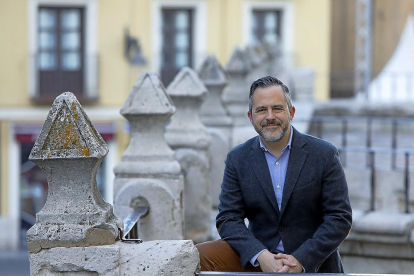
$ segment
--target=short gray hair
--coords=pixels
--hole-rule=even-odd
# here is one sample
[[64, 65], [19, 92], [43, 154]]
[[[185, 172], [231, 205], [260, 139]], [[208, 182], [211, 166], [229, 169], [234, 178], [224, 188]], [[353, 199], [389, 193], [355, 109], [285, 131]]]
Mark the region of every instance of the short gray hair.
[[259, 88], [264, 88], [272, 86], [279, 86], [283, 89], [285, 99], [289, 110], [291, 110], [293, 106], [291, 96], [288, 88], [283, 82], [276, 78], [271, 76], [268, 76], [260, 78], [253, 82], [250, 88], [249, 99], [249, 112], [252, 113], [253, 99], [253, 95], [256, 89]]

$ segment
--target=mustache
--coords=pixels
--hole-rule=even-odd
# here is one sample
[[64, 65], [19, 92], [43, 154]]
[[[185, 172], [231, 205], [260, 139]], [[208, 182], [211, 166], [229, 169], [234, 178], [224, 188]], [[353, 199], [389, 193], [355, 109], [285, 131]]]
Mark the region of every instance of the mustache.
[[277, 126], [281, 126], [282, 124], [283, 123], [279, 120], [276, 119], [272, 120], [266, 120], [262, 122], [261, 121], [261, 125], [262, 127], [272, 125]]

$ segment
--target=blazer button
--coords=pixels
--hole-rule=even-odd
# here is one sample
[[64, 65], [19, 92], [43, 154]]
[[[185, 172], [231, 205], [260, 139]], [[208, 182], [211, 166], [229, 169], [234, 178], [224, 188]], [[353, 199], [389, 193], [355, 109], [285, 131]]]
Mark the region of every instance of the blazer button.
[[279, 226], [279, 231], [283, 231], [284, 227], [283, 226]]

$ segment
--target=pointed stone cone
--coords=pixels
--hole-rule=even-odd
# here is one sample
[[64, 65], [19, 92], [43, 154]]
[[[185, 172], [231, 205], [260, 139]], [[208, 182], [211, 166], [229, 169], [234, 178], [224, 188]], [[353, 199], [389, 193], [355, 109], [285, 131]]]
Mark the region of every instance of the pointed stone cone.
[[228, 86], [224, 90], [222, 98], [225, 106], [233, 120], [233, 125], [246, 125], [250, 123], [246, 115], [248, 108], [249, 89], [249, 85], [246, 81], [246, 76], [250, 69], [250, 64], [244, 52], [240, 48], [236, 47], [232, 54], [230, 59], [225, 67], [228, 75]]
[[28, 158], [46, 172], [49, 186], [47, 201], [41, 211], [36, 214], [36, 224], [27, 231], [27, 242], [29, 252], [34, 253], [46, 248], [61, 247], [72, 247], [114, 244], [119, 235], [119, 229], [123, 228], [123, 222], [113, 214], [112, 206], [104, 201], [97, 188], [96, 181], [96, 173], [100, 164], [108, 151], [106, 143], [95, 129], [81, 106], [74, 95], [69, 92], [65, 92], [56, 98], [44, 124], [41, 132]]
[[121, 114], [129, 121], [131, 128], [131, 135], [130, 144], [121, 157], [122, 162], [115, 167], [115, 174], [122, 175], [148, 176], [161, 175], [169, 175], [173, 178], [177, 178], [180, 173], [180, 167], [178, 163], [174, 158], [174, 152], [167, 144], [164, 137], [164, 129], [166, 124], [174, 113], [176, 109], [170, 97], [166, 92], [164, 87], [157, 74], [150, 72], [143, 72], [138, 78], [121, 110]]
[[232, 123], [232, 119], [228, 115], [227, 111], [223, 105], [221, 98], [224, 88], [227, 84], [227, 76], [224, 70], [217, 60], [214, 55], [209, 55], [204, 61], [198, 73], [201, 80], [202, 80], [209, 92], [207, 98], [203, 103], [201, 107], [202, 122], [207, 126], [230, 126]]
[[168, 143], [173, 149], [182, 148], [207, 149], [211, 140], [206, 128], [200, 118], [200, 107], [207, 94], [207, 89], [199, 78], [196, 72], [186, 66], [185, 68], [181, 69], [171, 84], [167, 87], [167, 92], [176, 104], [177, 112], [172, 118], [171, 123], [167, 126], [166, 133], [166, 139]]
[[131, 138], [128, 147], [121, 157], [121, 161], [114, 169], [115, 176], [114, 187], [114, 199], [115, 213], [123, 219], [136, 207], [143, 205], [149, 206], [149, 213], [138, 222], [138, 233], [140, 238], [147, 241], [162, 239], [183, 239], [184, 212], [183, 193], [184, 185], [180, 165], [174, 157], [174, 152], [165, 141], [164, 134], [165, 126], [175, 111], [174, 105], [158, 76], [154, 73], [144, 72], [138, 78], [121, 110], [121, 114], [129, 121], [131, 128], [130, 134]]

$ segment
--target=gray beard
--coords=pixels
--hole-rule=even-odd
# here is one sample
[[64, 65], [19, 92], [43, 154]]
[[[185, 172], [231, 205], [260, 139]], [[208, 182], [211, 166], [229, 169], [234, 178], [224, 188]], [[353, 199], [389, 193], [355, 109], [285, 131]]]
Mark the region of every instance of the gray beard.
[[269, 132], [264, 130], [263, 127], [259, 129], [256, 125], [253, 125], [256, 131], [265, 141], [270, 142], [275, 142], [281, 140], [286, 134], [290, 126], [290, 118], [287, 124], [284, 128], [279, 124], [277, 125], [282, 128], [281, 132], [276, 135], [275, 133], [269, 133]]

